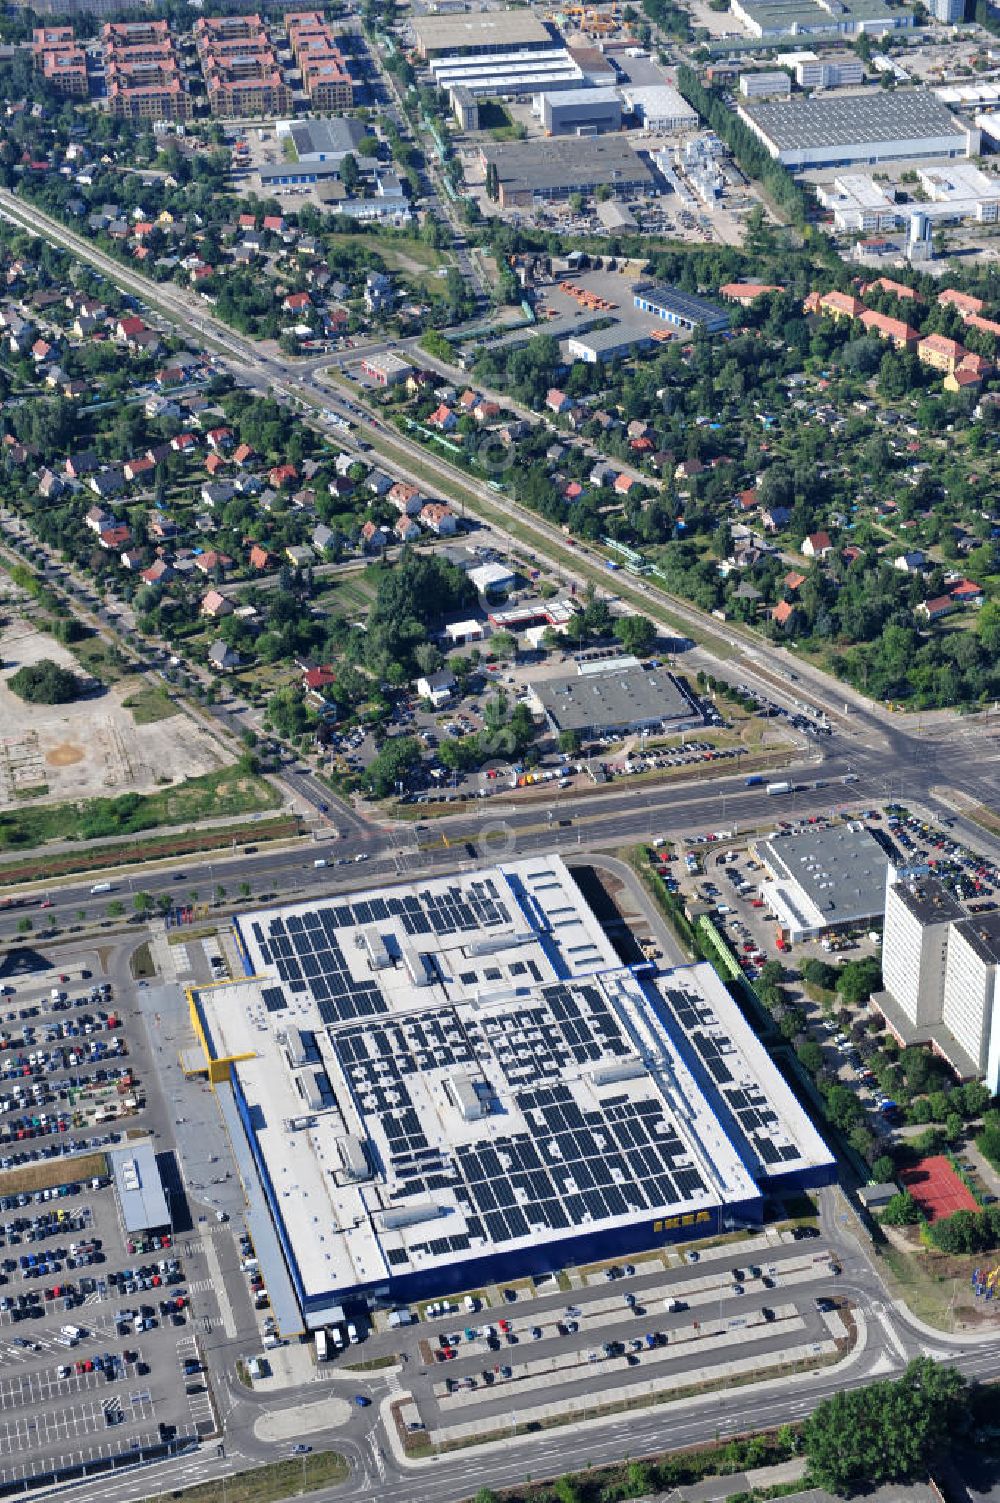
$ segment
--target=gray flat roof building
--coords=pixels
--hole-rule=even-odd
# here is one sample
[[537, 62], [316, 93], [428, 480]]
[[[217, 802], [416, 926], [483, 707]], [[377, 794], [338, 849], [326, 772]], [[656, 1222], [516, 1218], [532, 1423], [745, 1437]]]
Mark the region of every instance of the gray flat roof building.
[[622, 136], [611, 135], [596, 138], [560, 137], [542, 140], [485, 144], [480, 151], [483, 167], [495, 164], [499, 179], [499, 200], [502, 207], [568, 197], [573, 192], [589, 193], [600, 186], [609, 186], [616, 194], [650, 190], [654, 183], [652, 171]]
[[368, 133], [363, 122], [354, 118], [322, 117], [293, 122], [284, 129], [278, 128], [278, 135], [292, 139], [299, 162], [314, 161], [341, 160], [346, 154], [354, 152]]
[[148, 1141], [109, 1151], [108, 1157], [114, 1180], [123, 1226], [127, 1234], [140, 1233], [169, 1226], [171, 1222], [170, 1211], [152, 1143]]
[[497, 53], [559, 44], [551, 28], [526, 11], [496, 11], [436, 16], [422, 15], [414, 19], [412, 25], [419, 56], [426, 60], [445, 53]]
[[551, 135], [574, 134], [594, 134], [600, 131], [619, 130], [622, 120], [622, 105], [618, 90], [612, 87], [599, 88], [586, 87], [564, 90], [558, 94], [541, 93], [541, 118], [544, 129]]
[[676, 678], [665, 670], [647, 670], [639, 666], [623, 667], [612, 659], [598, 671], [588, 671], [541, 680], [531, 686], [531, 696], [554, 732], [569, 730], [596, 735], [648, 728], [666, 722], [675, 730], [704, 723], [703, 718], [690, 695]]
[[594, 364], [607, 362], [630, 355], [635, 350], [645, 350], [653, 345], [652, 336], [648, 328], [641, 328], [635, 325], [616, 321], [609, 327], [574, 335], [566, 341], [566, 351], [570, 358]]
[[889, 858], [873, 835], [860, 824], [813, 829], [794, 835], [778, 835], [756, 842], [755, 851], [771, 878], [761, 885], [760, 893], [794, 941], [853, 925], [882, 922]]
[[740, 104], [737, 112], [775, 158], [788, 167], [841, 166], [856, 163], [874, 164], [883, 161], [918, 160], [933, 157], [969, 157], [978, 147], [978, 131], [963, 125], [931, 91], [923, 89], [888, 91], [874, 87], [862, 93]]

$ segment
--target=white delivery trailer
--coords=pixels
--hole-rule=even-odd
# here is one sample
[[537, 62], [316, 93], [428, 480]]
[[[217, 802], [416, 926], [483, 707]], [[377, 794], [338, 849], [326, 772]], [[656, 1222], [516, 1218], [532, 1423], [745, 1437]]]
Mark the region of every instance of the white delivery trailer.
[[318, 1363], [326, 1362], [328, 1358], [328, 1347], [327, 1334], [324, 1328], [316, 1331], [315, 1336], [315, 1340], [316, 1358]]

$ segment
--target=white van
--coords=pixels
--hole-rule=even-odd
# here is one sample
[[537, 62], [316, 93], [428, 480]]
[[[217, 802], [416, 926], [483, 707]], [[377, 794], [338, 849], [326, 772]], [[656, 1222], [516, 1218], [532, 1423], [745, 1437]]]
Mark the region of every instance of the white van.
[[318, 858], [313, 861], [313, 867], [317, 869], [324, 868], [327, 866], [327, 860], [324, 858]]
[[478, 1302], [472, 1295], [466, 1295], [463, 1301], [463, 1305], [466, 1312], [471, 1314], [477, 1312], [478, 1308]]
[[90, 892], [91, 895], [96, 895], [106, 893], [113, 890], [111, 882], [100, 882], [92, 885]]
[[356, 1327], [353, 1323], [349, 1323], [346, 1328], [347, 1340], [348, 1344], [354, 1344], [360, 1341], [359, 1333]]

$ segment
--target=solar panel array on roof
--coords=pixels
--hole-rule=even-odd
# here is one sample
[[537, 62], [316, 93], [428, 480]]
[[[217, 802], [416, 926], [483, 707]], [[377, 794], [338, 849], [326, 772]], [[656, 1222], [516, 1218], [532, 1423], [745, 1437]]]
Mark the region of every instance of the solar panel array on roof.
[[770, 1168], [782, 1163], [798, 1160], [801, 1155], [799, 1147], [785, 1139], [781, 1121], [758, 1083], [735, 1078], [727, 1059], [735, 1053], [733, 1042], [720, 1026], [716, 1013], [703, 999], [674, 988], [666, 988], [665, 995], [709, 1074], [738, 1122], [742, 1131], [764, 1165]]
[[[448, 1006], [394, 1020], [330, 1028], [330, 1037], [360, 1112], [379, 1121], [391, 1160], [385, 1167], [398, 1197], [425, 1198], [437, 1190], [452, 1189], [465, 1211], [467, 1236], [502, 1243], [527, 1237], [534, 1231], [559, 1231], [688, 1201], [708, 1191], [661, 1103], [615, 1097], [599, 1108], [583, 1112], [568, 1086], [555, 1083], [565, 1070], [632, 1053], [604, 995], [594, 983], [553, 984], [540, 990], [538, 1005], [507, 1013], [486, 1013], [464, 1021]], [[494, 1136], [487, 1142], [440, 1147], [429, 1144], [405, 1081], [407, 1077], [470, 1067], [495, 1058], [514, 1092], [514, 1102], [534, 1132]], [[411, 1253], [434, 1248], [434, 1243], [411, 1243]]]

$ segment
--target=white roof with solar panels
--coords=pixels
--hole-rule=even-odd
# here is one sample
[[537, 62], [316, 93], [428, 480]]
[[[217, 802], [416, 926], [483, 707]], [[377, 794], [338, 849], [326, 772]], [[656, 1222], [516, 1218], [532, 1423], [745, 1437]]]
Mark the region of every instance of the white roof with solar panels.
[[229, 1060], [272, 1191], [271, 1203], [306, 1301], [440, 1269], [452, 1288], [463, 1287], [461, 1265], [497, 1253], [524, 1253], [527, 1272], [541, 1244], [591, 1232], [676, 1216], [714, 1222], [720, 1206], [759, 1202], [758, 1177], [831, 1162], [829, 1155], [709, 966], [683, 968], [653, 980], [624, 966], [560, 857], [542, 856], [498, 868], [254, 912], [238, 921], [252, 979], [195, 993], [211, 1054]]

